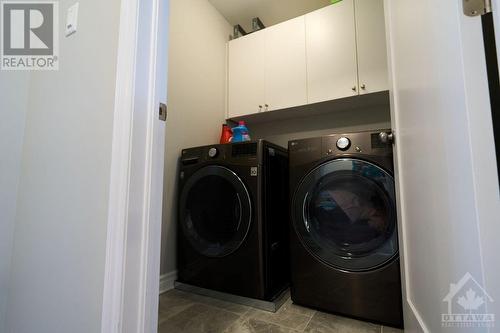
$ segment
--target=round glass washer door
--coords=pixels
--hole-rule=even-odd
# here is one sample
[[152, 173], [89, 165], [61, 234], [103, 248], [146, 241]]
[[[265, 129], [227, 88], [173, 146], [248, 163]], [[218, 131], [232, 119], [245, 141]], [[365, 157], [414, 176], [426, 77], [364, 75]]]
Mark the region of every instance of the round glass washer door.
[[251, 203], [249, 192], [240, 178], [230, 169], [220, 166], [206, 166], [192, 175], [185, 184], [180, 197], [180, 221], [182, 232], [196, 251], [207, 257], [222, 257], [230, 254], [237, 250], [245, 240], [249, 230], [252, 216]]
[[345, 271], [366, 271], [378, 268], [397, 257], [398, 251], [394, 183], [393, 176], [377, 165], [363, 160], [346, 158], [329, 161], [312, 170], [303, 180], [294, 196], [292, 217], [295, 230], [306, 249], [316, 258], [329, 265]]

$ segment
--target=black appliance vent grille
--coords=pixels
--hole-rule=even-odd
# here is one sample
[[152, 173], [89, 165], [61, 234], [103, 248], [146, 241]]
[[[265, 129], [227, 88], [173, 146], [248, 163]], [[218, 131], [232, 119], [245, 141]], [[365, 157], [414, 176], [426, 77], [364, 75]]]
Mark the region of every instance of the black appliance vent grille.
[[257, 154], [257, 143], [245, 143], [241, 144], [234, 144], [232, 147], [232, 157], [249, 156], [256, 156]]

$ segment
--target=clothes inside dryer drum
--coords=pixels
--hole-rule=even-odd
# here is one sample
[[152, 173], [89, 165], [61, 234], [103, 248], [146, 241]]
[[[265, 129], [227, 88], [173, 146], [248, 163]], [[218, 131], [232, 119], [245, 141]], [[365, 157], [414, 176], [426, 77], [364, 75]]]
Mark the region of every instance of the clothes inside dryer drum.
[[314, 230], [318, 242], [323, 243], [325, 247], [341, 249], [356, 255], [370, 252], [379, 247], [390, 236], [391, 228], [389, 217], [391, 213], [391, 205], [384, 199], [387, 195], [374, 182], [369, 179], [348, 172], [344, 174], [333, 174], [326, 177], [314, 192], [310, 200], [307, 219], [310, 224], [309, 228]]

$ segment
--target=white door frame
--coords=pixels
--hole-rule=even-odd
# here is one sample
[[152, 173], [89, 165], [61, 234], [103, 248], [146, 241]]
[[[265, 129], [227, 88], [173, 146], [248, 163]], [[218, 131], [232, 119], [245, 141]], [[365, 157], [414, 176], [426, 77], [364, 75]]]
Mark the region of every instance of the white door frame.
[[158, 117], [158, 108], [160, 101], [166, 104], [168, 13], [168, 0], [121, 0], [121, 6], [117, 62], [116, 84], [108, 217], [105, 272], [102, 315], [102, 333], [135, 332], [156, 332], [157, 326], [160, 266], [163, 172], [165, 124]]

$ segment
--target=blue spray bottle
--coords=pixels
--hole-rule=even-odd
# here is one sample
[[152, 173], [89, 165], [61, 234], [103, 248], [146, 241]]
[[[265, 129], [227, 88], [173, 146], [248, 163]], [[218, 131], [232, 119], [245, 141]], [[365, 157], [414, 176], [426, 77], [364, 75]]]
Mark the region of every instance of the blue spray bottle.
[[232, 129], [233, 133], [232, 143], [240, 142], [249, 141], [251, 140], [248, 129], [246, 126], [244, 121], [239, 121], [239, 125], [235, 127]]

